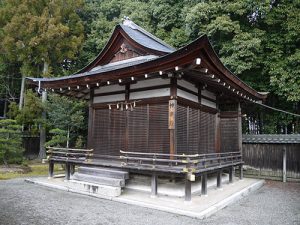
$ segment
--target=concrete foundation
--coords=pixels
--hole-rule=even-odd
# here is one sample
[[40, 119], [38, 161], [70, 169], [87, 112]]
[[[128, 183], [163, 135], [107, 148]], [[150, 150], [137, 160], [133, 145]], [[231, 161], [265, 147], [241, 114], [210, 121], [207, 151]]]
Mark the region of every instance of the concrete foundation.
[[111, 200], [128, 204], [132, 204], [140, 206], [164, 211], [177, 214], [198, 218], [206, 218], [219, 210], [233, 203], [249, 193], [258, 189], [264, 184], [264, 180], [261, 180], [245, 178], [242, 181], [235, 177], [233, 183], [229, 184], [228, 181], [223, 182], [222, 189], [217, 188], [216, 178], [208, 178], [209, 188], [206, 196], [202, 196], [199, 194], [199, 186], [201, 186], [198, 182], [194, 183], [193, 192], [191, 201], [185, 202], [182, 193], [182, 191], [184, 184], [175, 185], [176, 182], [167, 182], [163, 180], [158, 181], [161, 183], [158, 187], [158, 194], [155, 198], [151, 197], [150, 186], [146, 189], [146, 183], [150, 182], [148, 181], [141, 185], [141, 182], [136, 182], [137, 179], [144, 180], [145, 178], [138, 177], [130, 182], [123, 191], [119, 188], [93, 184], [79, 181], [66, 181], [62, 178], [50, 178], [52, 179], [43, 178], [27, 179], [26, 181], [28, 182], [66, 191], [73, 192], [105, 199]]
[[[175, 179], [171, 181], [170, 179], [164, 178], [158, 178], [157, 194], [162, 195], [177, 197], [184, 197], [185, 193], [185, 182], [182, 178], [181, 180]], [[151, 177], [149, 176], [137, 175], [131, 175], [130, 180], [126, 183], [125, 190], [132, 190], [139, 191], [147, 193], [151, 193]], [[197, 178], [195, 182], [191, 182], [192, 184], [192, 195], [200, 195], [201, 193], [201, 177]], [[216, 176], [208, 176], [207, 183], [208, 190], [215, 188], [217, 184], [217, 180]], [[222, 174], [222, 182], [226, 184], [229, 180], [229, 178], [228, 174], [223, 173], [225, 174]]]

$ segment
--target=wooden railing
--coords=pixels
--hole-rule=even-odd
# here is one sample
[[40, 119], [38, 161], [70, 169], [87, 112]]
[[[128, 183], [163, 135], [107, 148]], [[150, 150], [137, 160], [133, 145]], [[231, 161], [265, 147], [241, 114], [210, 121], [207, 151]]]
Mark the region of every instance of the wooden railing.
[[242, 156], [240, 152], [215, 153], [186, 155], [182, 154], [145, 153], [141, 152], [130, 152], [121, 150], [119, 156], [112, 156], [108, 155], [94, 154], [92, 149], [77, 149], [63, 148], [49, 147], [47, 151], [49, 164], [49, 176], [53, 178], [54, 163], [65, 163], [65, 179], [69, 180], [71, 175], [75, 170], [75, 165], [93, 166], [94, 167], [100, 166], [125, 168], [136, 172], [143, 171], [151, 172], [152, 176], [151, 181], [151, 195], [157, 195], [157, 176], [162, 173], [185, 175], [185, 201], [191, 201], [191, 181], [195, 181], [196, 176], [201, 176], [201, 194], [207, 194], [207, 173], [217, 173], [217, 187], [220, 188], [222, 183], [222, 170], [229, 170], [229, 182], [233, 182], [234, 167], [238, 166], [240, 170], [240, 177], [242, 180], [243, 172], [242, 168], [243, 166]]
[[51, 147], [47, 147], [47, 158], [48, 160], [63, 161], [68, 161], [72, 160], [85, 161], [89, 160], [93, 155], [93, 149], [81, 149], [67, 148]]
[[203, 154], [192, 154], [194, 155], [175, 154], [147, 153], [137, 152], [127, 152], [122, 150], [120, 151], [122, 162], [123, 167], [135, 167], [139, 169], [148, 168], [154, 170], [164, 170], [167, 172], [187, 172], [198, 173], [211, 170], [222, 168], [224, 167], [237, 165], [243, 163], [242, 156], [240, 152], [215, 153]]

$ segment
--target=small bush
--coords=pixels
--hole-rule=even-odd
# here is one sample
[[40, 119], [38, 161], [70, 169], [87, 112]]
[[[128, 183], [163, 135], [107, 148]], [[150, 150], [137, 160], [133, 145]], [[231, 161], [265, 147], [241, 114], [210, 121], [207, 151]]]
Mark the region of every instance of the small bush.
[[23, 154], [24, 148], [23, 150], [22, 145], [21, 126], [19, 126], [15, 120], [7, 119], [3, 119], [5, 120], [0, 120], [0, 164], [4, 163], [5, 164], [11, 164], [15, 163], [17, 164], [21, 164], [23, 160]]

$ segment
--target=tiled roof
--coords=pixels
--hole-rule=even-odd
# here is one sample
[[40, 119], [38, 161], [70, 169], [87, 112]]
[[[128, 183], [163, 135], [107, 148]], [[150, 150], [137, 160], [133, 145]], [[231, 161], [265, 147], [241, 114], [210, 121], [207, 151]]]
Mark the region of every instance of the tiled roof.
[[121, 28], [128, 34], [128, 36], [138, 43], [148, 48], [168, 53], [174, 52], [176, 49], [167, 44], [155, 36], [145, 30], [137, 25], [129, 19], [125, 19], [121, 25], [120, 23]]
[[300, 143], [300, 134], [291, 134], [287, 135], [283, 134], [273, 134], [271, 135], [267, 134], [264, 134], [260, 135], [243, 135], [243, 143], [272, 143], [276, 144], [293, 143]]
[[26, 78], [35, 81], [55, 81], [81, 77], [96, 74], [112, 71], [136, 65], [153, 60], [159, 57], [152, 55], [148, 55], [146, 56], [142, 56], [129, 59], [112, 63], [107, 64], [103, 66], [99, 66], [92, 69], [91, 71], [77, 74], [73, 75], [66, 76], [54, 78]]

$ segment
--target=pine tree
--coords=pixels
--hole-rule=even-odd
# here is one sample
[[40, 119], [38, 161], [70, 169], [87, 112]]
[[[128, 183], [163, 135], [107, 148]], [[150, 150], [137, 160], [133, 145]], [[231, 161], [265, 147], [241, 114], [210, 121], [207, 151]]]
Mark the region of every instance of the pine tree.
[[6, 119], [4, 120], [0, 120], [0, 164], [3, 163], [6, 165], [10, 163], [21, 163], [23, 159], [23, 154], [22, 156], [23, 151], [22, 144], [21, 130], [21, 126], [17, 124], [16, 120]]

